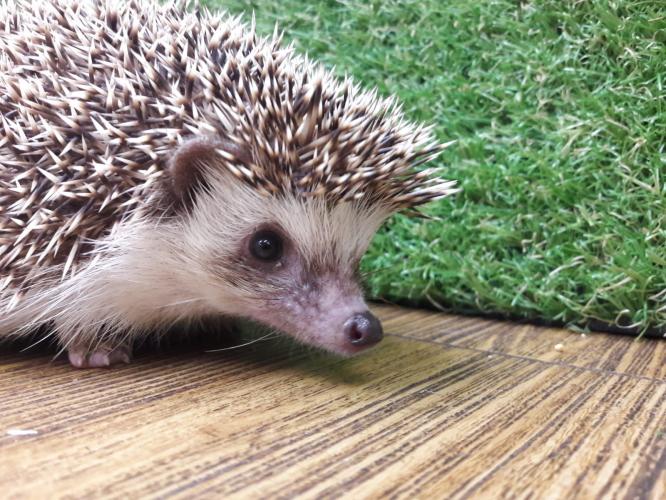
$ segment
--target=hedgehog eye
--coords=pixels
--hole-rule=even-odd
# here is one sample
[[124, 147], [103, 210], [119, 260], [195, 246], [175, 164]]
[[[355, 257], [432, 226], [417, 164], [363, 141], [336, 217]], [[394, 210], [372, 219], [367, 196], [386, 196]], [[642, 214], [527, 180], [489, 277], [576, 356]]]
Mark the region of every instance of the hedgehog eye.
[[270, 262], [278, 260], [282, 255], [283, 245], [282, 238], [275, 232], [267, 230], [263, 230], [254, 234], [250, 241], [250, 251], [253, 256], [259, 260]]

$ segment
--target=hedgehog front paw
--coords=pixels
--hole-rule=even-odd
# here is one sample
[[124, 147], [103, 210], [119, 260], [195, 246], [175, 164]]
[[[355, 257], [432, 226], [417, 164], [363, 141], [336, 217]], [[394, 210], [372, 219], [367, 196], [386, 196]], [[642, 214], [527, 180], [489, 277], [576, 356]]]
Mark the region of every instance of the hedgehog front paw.
[[131, 358], [131, 349], [127, 346], [123, 345], [112, 348], [101, 346], [91, 351], [86, 347], [73, 347], [68, 349], [68, 358], [71, 365], [77, 368], [99, 368], [108, 367], [114, 364], [124, 363], [129, 365]]

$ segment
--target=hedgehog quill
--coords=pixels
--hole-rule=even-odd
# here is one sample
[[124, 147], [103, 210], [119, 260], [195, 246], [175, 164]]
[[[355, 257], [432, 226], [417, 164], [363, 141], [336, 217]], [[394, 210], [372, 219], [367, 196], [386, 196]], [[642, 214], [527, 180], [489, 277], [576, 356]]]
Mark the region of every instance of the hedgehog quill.
[[383, 328], [366, 306], [357, 278], [358, 265], [375, 232], [391, 214], [455, 193], [454, 183], [441, 178], [439, 170], [425, 165], [445, 146], [437, 143], [430, 128], [408, 121], [393, 98], [384, 99], [348, 79], [341, 79], [281, 43], [278, 34], [264, 39], [237, 17], [190, 8], [187, 2], [34, 0], [3, 2], [0, 13], [0, 338], [13, 338], [46, 327], [77, 367], [94, 367], [129, 361], [132, 342], [143, 336], [211, 318], [246, 318], [274, 328], [304, 343], [349, 356], [378, 343]]

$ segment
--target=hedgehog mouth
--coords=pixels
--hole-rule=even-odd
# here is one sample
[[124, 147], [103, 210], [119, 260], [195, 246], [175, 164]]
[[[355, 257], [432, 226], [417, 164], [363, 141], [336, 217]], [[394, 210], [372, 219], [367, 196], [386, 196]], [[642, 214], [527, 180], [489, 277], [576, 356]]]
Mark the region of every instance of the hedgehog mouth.
[[296, 335], [285, 333], [288, 337], [293, 338], [298, 342], [302, 344], [342, 358], [347, 358], [359, 355], [376, 347], [377, 343], [370, 345], [355, 345], [334, 340], [323, 340], [304, 335]]
[[321, 348], [330, 353], [339, 356], [347, 358], [348, 357], [352, 357], [363, 353], [377, 347], [377, 343], [371, 345], [365, 346], [343, 345], [344, 346], [335, 345], [331, 346], [329, 345], [321, 346]]

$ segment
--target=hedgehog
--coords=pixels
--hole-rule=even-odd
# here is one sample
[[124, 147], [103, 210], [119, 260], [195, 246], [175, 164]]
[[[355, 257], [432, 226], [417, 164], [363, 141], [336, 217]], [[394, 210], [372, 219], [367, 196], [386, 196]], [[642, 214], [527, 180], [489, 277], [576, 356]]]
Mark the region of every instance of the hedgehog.
[[186, 329], [212, 318], [228, 325], [239, 319], [261, 324], [305, 344], [347, 357], [377, 344], [383, 335], [381, 323], [368, 309], [360, 284], [359, 263], [381, 223], [398, 211], [418, 212], [417, 206], [455, 193], [455, 182], [443, 179], [439, 168], [427, 165], [446, 146], [435, 139], [432, 127], [407, 120], [397, 100], [363, 88], [349, 77], [338, 76], [282, 42], [277, 27], [272, 37], [257, 36], [254, 24], [223, 12], [215, 13], [184, 1], [9, 0], [0, 7], [0, 327], [1, 339], [14, 339], [40, 332], [40, 340], [56, 341], [74, 367], [99, 367], [129, 361], [136, 340], [183, 325]]

